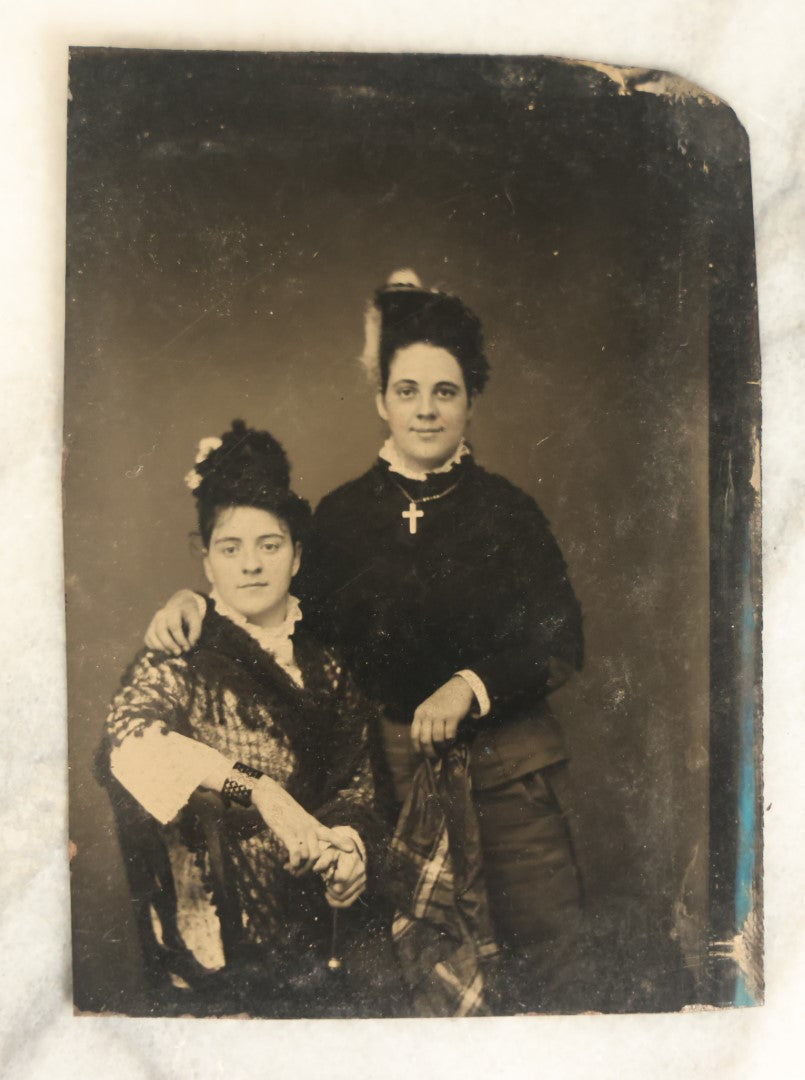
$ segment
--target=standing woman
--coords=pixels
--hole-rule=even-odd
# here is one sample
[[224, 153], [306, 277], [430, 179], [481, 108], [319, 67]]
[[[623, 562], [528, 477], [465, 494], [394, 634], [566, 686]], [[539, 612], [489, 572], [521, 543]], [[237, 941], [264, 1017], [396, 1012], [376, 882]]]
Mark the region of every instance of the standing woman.
[[[425, 289], [411, 271], [401, 271], [376, 293], [368, 312], [364, 362], [376, 381], [376, 407], [390, 430], [376, 462], [366, 473], [326, 496], [318, 506], [302, 587], [308, 617], [324, 640], [337, 642], [362, 689], [380, 703], [384, 714], [375, 735], [397, 807], [404, 801], [423, 754], [433, 758], [458, 739], [468, 744], [473, 800], [479, 823], [484, 876], [496, 934], [509, 970], [510, 1011], [572, 1007], [580, 902], [579, 878], [566, 821], [567, 751], [548, 697], [583, 660], [581, 615], [562, 556], [544, 515], [529, 494], [478, 465], [465, 438], [471, 414], [490, 374], [479, 321], [456, 296]], [[193, 634], [198, 612], [190, 594], [181, 593], [153, 620], [148, 637], [177, 650]]]
[[368, 312], [364, 362], [376, 381], [376, 407], [390, 434], [371, 470], [325, 497], [318, 506], [304, 589], [319, 632], [339, 645], [363, 689], [383, 705], [380, 736], [397, 803], [403, 802], [422, 754], [432, 758], [457, 739], [469, 742], [473, 799], [479, 822], [484, 874], [496, 934], [511, 972], [512, 1008], [571, 1007], [580, 902], [579, 878], [567, 825], [567, 751], [548, 697], [583, 661], [582, 615], [550, 526], [534, 500], [501, 476], [487, 472], [476, 461], [465, 439], [473, 408], [490, 375], [479, 321], [456, 296], [424, 289], [415, 274], [403, 270], [377, 291]]

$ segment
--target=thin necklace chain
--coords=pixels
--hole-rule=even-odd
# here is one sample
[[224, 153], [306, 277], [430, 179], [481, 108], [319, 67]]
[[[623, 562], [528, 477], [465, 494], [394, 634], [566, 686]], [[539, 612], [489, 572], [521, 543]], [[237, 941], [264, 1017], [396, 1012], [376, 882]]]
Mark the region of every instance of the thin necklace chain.
[[410, 495], [401, 484], [392, 478], [392, 481], [407, 499], [411, 503], [418, 505], [441, 499], [449, 494], [457, 488], [461, 482], [461, 480], [456, 481], [455, 483], [444, 491], [436, 494], [419, 498], [415, 498]]

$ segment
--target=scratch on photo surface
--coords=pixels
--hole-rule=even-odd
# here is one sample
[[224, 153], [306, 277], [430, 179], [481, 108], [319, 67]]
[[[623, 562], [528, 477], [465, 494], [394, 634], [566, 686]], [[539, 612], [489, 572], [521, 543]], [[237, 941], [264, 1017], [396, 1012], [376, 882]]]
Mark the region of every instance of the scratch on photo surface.
[[253, 275], [245, 280], [231, 292], [222, 296], [213, 304], [204, 310], [195, 318], [187, 324], [165, 343], [158, 347], [153, 355], [158, 356], [167, 350], [206, 318], [220, 309], [226, 302], [260, 278], [272, 271], [273, 267], [264, 267]]
[[155, 453], [157, 446], [156, 442], [149, 451], [146, 451], [141, 455], [141, 459], [138, 465], [133, 469], [124, 471], [127, 478], [135, 478], [141, 475], [145, 466], [142, 458], [151, 456]]

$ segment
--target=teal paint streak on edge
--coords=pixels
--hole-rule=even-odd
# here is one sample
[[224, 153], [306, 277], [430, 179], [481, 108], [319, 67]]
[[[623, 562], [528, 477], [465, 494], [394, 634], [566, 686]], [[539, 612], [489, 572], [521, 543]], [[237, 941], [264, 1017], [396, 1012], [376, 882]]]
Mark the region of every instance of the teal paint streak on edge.
[[[742, 567], [742, 612], [740, 650], [741, 669], [739, 678], [741, 690], [740, 719], [740, 771], [738, 801], [738, 854], [736, 870], [735, 907], [735, 931], [740, 932], [752, 910], [755, 867], [756, 823], [755, 728], [754, 681], [756, 667], [755, 622], [750, 576], [751, 568], [749, 531], [747, 526], [745, 537], [745, 552]], [[758, 1004], [747, 985], [743, 971], [739, 967], [733, 999], [734, 1006], [744, 1007]]]

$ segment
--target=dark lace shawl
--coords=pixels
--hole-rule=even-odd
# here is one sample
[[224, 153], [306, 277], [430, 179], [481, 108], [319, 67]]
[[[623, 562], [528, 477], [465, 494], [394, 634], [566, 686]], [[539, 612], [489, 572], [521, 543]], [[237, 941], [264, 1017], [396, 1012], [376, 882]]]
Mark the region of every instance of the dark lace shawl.
[[344, 823], [358, 825], [338, 811], [337, 804], [346, 801], [345, 812], [371, 807], [373, 796], [367, 729], [372, 710], [332, 650], [321, 646], [299, 623], [293, 638], [296, 661], [303, 675], [304, 687], [299, 687], [286, 672], [247, 632], [216, 612], [210, 602], [198, 643], [180, 658], [143, 650], [125, 673], [106, 726], [112, 746], [155, 725], [191, 737], [198, 737], [188, 720], [199, 708], [209, 723], [225, 725], [233, 710], [244, 727], [288, 740], [297, 762], [287, 786], [291, 794], [313, 814], [326, 810], [332, 823], [334, 813]]
[[[154, 726], [198, 739], [198, 733], [190, 725], [190, 716], [202, 714], [209, 724], [226, 724], [235, 710], [242, 725], [276, 738], [286, 736], [296, 761], [286, 787], [293, 796], [325, 825], [347, 824], [357, 830], [367, 847], [370, 896], [385, 849], [386, 833], [374, 809], [374, 789], [367, 734], [371, 710], [332, 650], [323, 648], [298, 624], [294, 637], [295, 657], [305, 682], [302, 689], [250, 635], [214, 610], [210, 603], [198, 644], [180, 658], [144, 650], [124, 675], [107, 722], [107, 737], [98, 758], [98, 777], [110, 792], [147, 964], [156, 971], [166, 965], [193, 983], [192, 959], [187, 956], [175, 927], [175, 895], [161, 828], [112, 777], [108, 761], [111, 747]], [[226, 949], [238, 935], [238, 905], [243, 905], [253, 924], [287, 909], [280, 896], [252, 898], [238, 840], [262, 827], [255, 812], [237, 808], [212, 810], [206, 805], [215, 795], [196, 793], [178, 821], [185, 841], [209, 873], [211, 863], [209, 819], [223, 829], [214, 845], [226, 854], [217, 884], [212, 890], [222, 923]], [[165, 943], [158, 947], [150, 925], [149, 904], [159, 911]], [[222, 893], [236, 898], [227, 920]], [[232, 926], [228, 942], [226, 921]]]

